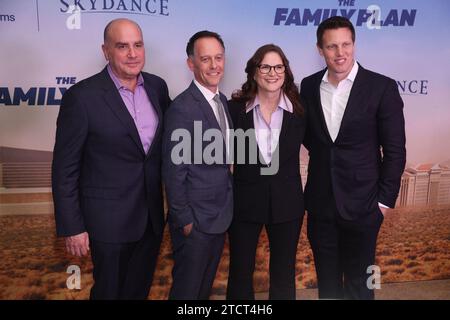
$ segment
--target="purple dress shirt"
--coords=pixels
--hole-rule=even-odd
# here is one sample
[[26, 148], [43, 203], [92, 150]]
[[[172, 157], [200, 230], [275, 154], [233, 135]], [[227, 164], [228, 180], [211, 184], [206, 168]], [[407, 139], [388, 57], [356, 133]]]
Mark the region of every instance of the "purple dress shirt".
[[107, 68], [109, 74], [119, 92], [120, 95], [128, 111], [133, 119], [145, 152], [147, 153], [153, 141], [158, 124], [158, 116], [144, 88], [144, 80], [142, 74], [139, 74], [136, 87], [134, 93], [121, 84], [119, 79], [113, 72], [109, 64]]

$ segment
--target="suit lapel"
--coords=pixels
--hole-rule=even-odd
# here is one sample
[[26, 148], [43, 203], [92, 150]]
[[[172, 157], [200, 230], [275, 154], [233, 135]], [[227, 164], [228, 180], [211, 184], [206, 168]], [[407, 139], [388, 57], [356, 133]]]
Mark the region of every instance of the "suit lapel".
[[354, 81], [345, 110], [343, 116], [337, 137], [336, 138], [335, 142], [338, 142], [342, 134], [341, 132], [343, 131], [351, 119], [353, 115], [355, 115], [358, 111], [359, 106], [362, 106], [359, 102], [364, 91], [362, 90], [365, 85], [364, 69], [359, 65], [359, 69]]
[[243, 110], [239, 111], [243, 113], [243, 119], [244, 119], [242, 128], [245, 131], [249, 129], [254, 129], [253, 112], [253, 110], [248, 112], [247, 113], [245, 109]]
[[105, 88], [106, 90], [103, 97], [106, 103], [124, 126], [127, 130], [132, 139], [141, 152], [145, 154], [143, 146], [133, 119], [128, 110], [114, 84], [107, 73], [106, 67], [104, 70], [105, 80]]
[[148, 97], [153, 107], [157, 114], [158, 119], [158, 123], [156, 131], [154, 135], [154, 137], [147, 154], [146, 157], [149, 157], [153, 149], [158, 136], [159, 136], [162, 129], [163, 117], [161, 107], [159, 104], [159, 100], [157, 94], [153, 88], [152, 89], [151, 84], [144, 80], [144, 87]]
[[[220, 130], [220, 126], [219, 125], [212, 109], [209, 103], [198, 88], [197, 87], [194, 82], [192, 82], [189, 88], [193, 96], [197, 102], [197, 104], [200, 109], [207, 120], [209, 126], [208, 128], [214, 128]], [[203, 130], [207, 129], [207, 128], [203, 128]]]
[[283, 118], [282, 123], [281, 130], [277, 146], [276, 147], [274, 152], [279, 152], [279, 163], [281, 163], [281, 159], [286, 159], [285, 154], [287, 150], [284, 146], [288, 144], [284, 143], [289, 139], [289, 135], [288, 135], [292, 121], [292, 114], [284, 110], [283, 111]]
[[[256, 145], [258, 158], [257, 160], [261, 165], [266, 166], [268, 165], [265, 161], [260, 150], [256, 137], [256, 130], [254, 124], [254, 110], [247, 112], [243, 109], [244, 117], [244, 122], [242, 127], [244, 131], [244, 132], [249, 129], [251, 129], [252, 133], [250, 137], [250, 143], [255, 143]], [[247, 156], [250, 157], [250, 155]]]
[[325, 138], [329, 143], [333, 143], [333, 142], [329, 133], [325, 118], [321, 101], [320, 88], [321, 82], [324, 74], [326, 70], [324, 70], [324, 71], [320, 73], [316, 80], [316, 84], [314, 86], [315, 90], [315, 94], [318, 108], [318, 110], [316, 110], [318, 114], [319, 120], [321, 124]]
[[[208, 129], [213, 128], [221, 131], [220, 127], [213, 110], [211, 106], [204, 96], [192, 80], [189, 88], [194, 98], [197, 102], [197, 106], [198, 106], [207, 120], [209, 126], [202, 125], [202, 130], [204, 131]], [[224, 109], [226, 116], [228, 120], [229, 128], [233, 128], [233, 123], [227, 107], [227, 102], [224, 96], [219, 93], [220, 98], [223, 105], [224, 105]], [[226, 150], [225, 139], [223, 139], [223, 150]], [[226, 163], [226, 153], [223, 154], [224, 163]]]

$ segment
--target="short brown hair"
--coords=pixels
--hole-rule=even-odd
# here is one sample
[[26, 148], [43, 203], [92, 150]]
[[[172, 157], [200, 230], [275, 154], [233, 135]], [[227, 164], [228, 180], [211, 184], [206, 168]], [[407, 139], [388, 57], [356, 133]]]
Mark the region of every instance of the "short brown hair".
[[347, 28], [351, 31], [352, 35], [352, 40], [354, 44], [355, 40], [355, 30], [353, 25], [350, 20], [344, 17], [338, 16], [333, 16], [321, 22], [317, 30], [317, 46], [321, 48], [322, 48], [323, 44], [322, 39], [323, 41], [323, 35], [325, 31], [330, 29]]
[[205, 38], [214, 38], [221, 44], [222, 48], [226, 49], [225, 48], [224, 43], [221, 37], [218, 33], [209, 31], [208, 30], [204, 30], [196, 33], [190, 38], [187, 44], [186, 48], [186, 52], [188, 57], [194, 55], [194, 47], [195, 43], [198, 39]]

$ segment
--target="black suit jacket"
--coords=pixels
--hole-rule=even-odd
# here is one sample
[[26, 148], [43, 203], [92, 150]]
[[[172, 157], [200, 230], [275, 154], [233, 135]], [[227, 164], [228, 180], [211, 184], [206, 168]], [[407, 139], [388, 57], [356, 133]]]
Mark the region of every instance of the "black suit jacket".
[[339, 213], [344, 219], [351, 220], [368, 215], [378, 209], [378, 202], [394, 208], [406, 159], [405, 140], [405, 128], [403, 112], [403, 104], [395, 81], [385, 76], [369, 71], [360, 66], [358, 71], [349, 98], [338, 135], [334, 143], [329, 136], [320, 99], [320, 85], [325, 69], [302, 80], [301, 95], [308, 108], [308, 123], [305, 142], [310, 157], [307, 184], [305, 188], [306, 208], [311, 215], [317, 217], [324, 216], [329, 209], [331, 201], [335, 201]]
[[150, 219], [151, 225], [157, 234], [162, 234], [164, 224], [163, 203], [160, 172], [161, 162], [161, 141], [163, 121], [163, 113], [170, 102], [167, 86], [164, 80], [156, 76], [143, 72], [144, 86], [148, 96], [157, 113], [159, 122], [152, 144], [147, 154], [145, 154], [136, 126], [105, 67], [103, 71], [72, 86], [63, 96], [57, 122], [56, 140], [53, 154], [52, 183], [57, 235], [62, 236], [71, 236], [87, 231], [92, 238], [99, 241], [114, 243], [130, 242], [140, 240]]
[[[261, 169], [267, 165], [259, 154], [259, 148], [257, 148], [258, 158], [257, 164], [250, 163], [249, 148], [250, 138], [256, 145], [256, 138], [254, 133], [246, 137], [244, 164], [239, 163], [240, 150], [235, 148], [234, 183], [234, 220], [266, 224], [287, 222], [303, 216], [304, 212], [304, 206], [302, 186], [300, 172], [299, 154], [305, 131], [305, 117], [301, 117], [283, 110], [283, 119], [277, 151], [279, 152], [279, 167], [277, 173], [272, 175], [261, 175]], [[246, 113], [244, 104], [229, 100], [229, 106], [234, 124], [235, 130], [241, 129], [245, 131], [249, 129], [254, 129], [253, 111]]]

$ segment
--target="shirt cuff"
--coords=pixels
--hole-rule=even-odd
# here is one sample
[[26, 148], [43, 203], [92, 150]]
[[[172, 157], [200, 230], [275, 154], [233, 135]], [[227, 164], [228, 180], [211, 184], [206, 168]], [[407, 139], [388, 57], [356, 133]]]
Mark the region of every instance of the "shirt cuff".
[[381, 207], [385, 208], [389, 208], [389, 207], [379, 202], [378, 201], [378, 205]]

